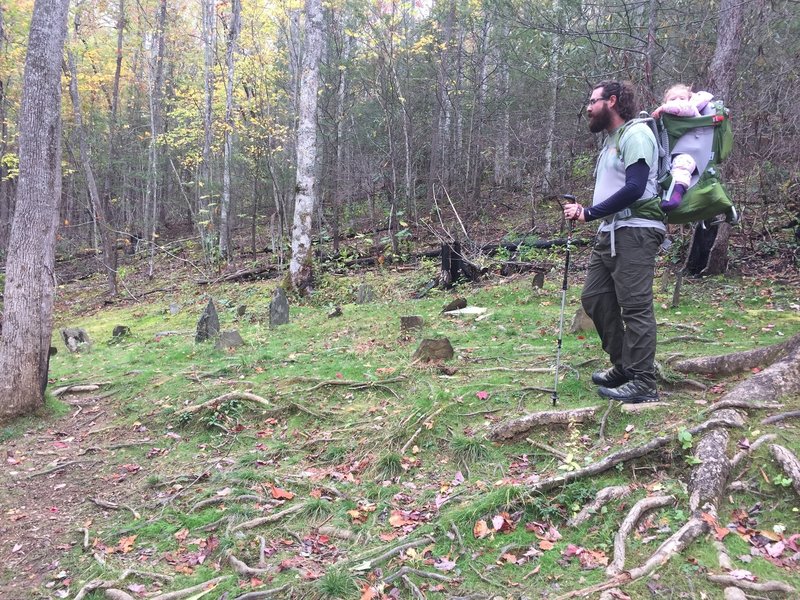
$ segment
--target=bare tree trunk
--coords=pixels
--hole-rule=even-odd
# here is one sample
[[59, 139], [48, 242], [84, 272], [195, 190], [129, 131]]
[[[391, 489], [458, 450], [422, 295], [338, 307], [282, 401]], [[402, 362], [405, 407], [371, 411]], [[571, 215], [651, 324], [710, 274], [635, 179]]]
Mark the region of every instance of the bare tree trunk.
[[213, 247], [213, 220], [209, 207], [213, 191], [212, 147], [213, 133], [212, 125], [213, 111], [214, 73], [214, 60], [216, 44], [216, 13], [214, 0], [202, 0], [203, 37], [204, 53], [204, 103], [203, 120], [204, 132], [202, 158], [199, 182], [197, 188], [197, 212], [199, 220], [197, 224], [204, 255], [208, 262], [211, 258], [211, 251]]
[[60, 77], [69, 0], [36, 0], [31, 21], [23, 84], [19, 123], [19, 176], [15, 213], [11, 229], [6, 274], [3, 322], [0, 347], [0, 422], [31, 412], [43, 405], [52, 328], [52, 310], [55, 290], [54, 267], [54, 252], [61, 192], [61, 94]]
[[241, 0], [232, 0], [231, 19], [226, 50], [226, 66], [227, 70], [224, 148], [223, 189], [220, 211], [220, 227], [219, 248], [220, 256], [225, 259], [229, 258], [231, 254], [230, 229], [231, 203], [231, 160], [233, 145], [234, 122], [233, 117], [233, 95], [235, 68], [235, 55], [237, 47], [241, 16]]
[[656, 46], [659, 0], [649, 0], [648, 26], [647, 37], [645, 48], [644, 65], [644, 76], [646, 95], [644, 99], [646, 106], [654, 106], [657, 102], [657, 97], [655, 91], [653, 75], [654, 65], [654, 55]]
[[[79, 93], [77, 82], [77, 69], [73, 53], [68, 49], [66, 53], [69, 78], [69, 88], [75, 124], [75, 134], [78, 140], [80, 159], [86, 179], [93, 221], [101, 243], [103, 258], [103, 266], [107, 273], [109, 292], [112, 297], [117, 295], [116, 269], [117, 265], [116, 236], [109, 223], [104, 205], [100, 196], [94, 174], [90, 152], [83, 123]], [[76, 17], [76, 31], [77, 29], [77, 15]]]
[[[505, 186], [508, 182], [510, 151], [510, 115], [508, 99], [510, 80], [508, 64], [505, 57], [501, 55], [497, 57], [498, 65], [498, 79], [499, 83], [498, 98], [501, 108], [496, 143], [494, 166], [494, 185]], [[507, 27], [504, 22], [499, 29], [499, 38], [504, 39], [508, 34]]]
[[314, 208], [318, 200], [318, 184], [316, 174], [317, 142], [316, 119], [317, 114], [319, 79], [319, 64], [322, 52], [323, 38], [323, 12], [321, 0], [306, 0], [305, 10], [306, 22], [305, 52], [303, 56], [299, 108], [299, 123], [297, 133], [297, 160], [296, 189], [293, 226], [292, 231], [292, 253], [289, 272], [292, 287], [300, 293], [309, 292], [312, 283], [311, 250], [311, 231]]
[[[0, 159], [0, 253], [7, 248], [12, 212], [12, 198], [9, 181], [7, 180], [8, 170], [4, 162]], [[0, 158], [6, 154], [8, 142], [8, 136], [5, 82], [0, 75]], [[4, 22], [3, 10], [0, 10], [0, 53], [6, 52], [7, 44]]]
[[[342, 68], [339, 73], [337, 89], [336, 126], [336, 155], [334, 169], [334, 187], [332, 195], [332, 207], [333, 211], [332, 222], [333, 254], [339, 253], [341, 208], [342, 198], [342, 187], [341, 182], [345, 159], [345, 104], [347, 97], [347, 81], [346, 70]], [[341, 28], [342, 44], [341, 62], [345, 64], [349, 57], [351, 39], [343, 23]]]
[[149, 185], [150, 211], [148, 215], [149, 228], [145, 233], [149, 240], [149, 252], [148, 275], [151, 279], [154, 274], [154, 259], [158, 222], [157, 217], [160, 198], [160, 188], [159, 181], [160, 177], [158, 143], [163, 131], [162, 101], [163, 91], [165, 30], [167, 6], [167, 0], [161, 0], [156, 32], [153, 42], [151, 59], [149, 63], [150, 93], [151, 137], [149, 147]]
[[[551, 180], [552, 174], [553, 152], [555, 142], [558, 95], [560, 80], [560, 66], [561, 54], [563, 43], [561, 31], [557, 31], [552, 34], [550, 57], [549, 90], [550, 94], [546, 125], [546, 140], [544, 156], [544, 167], [542, 175], [542, 193], [546, 195], [551, 192]], [[553, 0], [552, 9], [556, 23], [561, 27], [562, 18], [560, 0]]]

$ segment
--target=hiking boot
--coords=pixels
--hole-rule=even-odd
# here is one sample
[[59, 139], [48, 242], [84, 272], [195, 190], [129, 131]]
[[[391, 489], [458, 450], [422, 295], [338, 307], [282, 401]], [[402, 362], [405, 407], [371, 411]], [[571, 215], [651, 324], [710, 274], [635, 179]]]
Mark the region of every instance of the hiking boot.
[[597, 389], [600, 396], [616, 400], [627, 404], [631, 404], [657, 402], [659, 398], [655, 385], [639, 380], [632, 380], [613, 388], [601, 386]]
[[630, 381], [630, 378], [615, 366], [607, 370], [593, 373], [591, 377], [592, 384], [609, 388], [615, 388]]

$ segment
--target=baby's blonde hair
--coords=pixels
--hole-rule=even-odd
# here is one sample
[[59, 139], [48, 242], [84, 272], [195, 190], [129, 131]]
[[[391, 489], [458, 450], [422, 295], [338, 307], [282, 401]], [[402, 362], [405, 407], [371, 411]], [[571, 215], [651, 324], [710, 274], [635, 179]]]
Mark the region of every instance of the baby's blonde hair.
[[684, 84], [675, 84], [669, 88], [665, 91], [663, 101], [666, 102], [671, 92], [676, 91], [680, 91], [688, 93], [691, 96], [693, 92], [692, 87]]

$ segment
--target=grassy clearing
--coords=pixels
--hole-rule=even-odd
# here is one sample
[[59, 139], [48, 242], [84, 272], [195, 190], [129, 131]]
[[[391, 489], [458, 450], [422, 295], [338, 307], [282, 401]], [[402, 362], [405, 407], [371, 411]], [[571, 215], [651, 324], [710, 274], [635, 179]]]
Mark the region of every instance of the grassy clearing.
[[[60, 566], [77, 581], [110, 576], [131, 565], [177, 575], [173, 590], [213, 577], [222, 552], [228, 549], [253, 566], [262, 554], [276, 572], [268, 577], [232, 578], [207, 597], [289, 585], [285, 597], [356, 598], [376, 576], [374, 570], [353, 570], [355, 556], [371, 550], [374, 555], [429, 533], [434, 541], [387, 558], [380, 566], [386, 576], [403, 565], [459, 579], [460, 586], [408, 575], [432, 599], [471, 592], [514, 594], [516, 589], [552, 595], [605, 580], [602, 567], [585, 568], [566, 552], [571, 544], [610, 557], [617, 526], [633, 502], [653, 492], [676, 494], [676, 506], [649, 516], [628, 543], [628, 566], [640, 563], [686, 519], [687, 449], [672, 448], [545, 494], [532, 494], [527, 487], [540, 478], [581, 467], [623, 447], [643, 443], [659, 433], [702, 421], [701, 410], [737, 381], [710, 381], [711, 392], [664, 389], [668, 407], [631, 415], [614, 407], [607, 417], [604, 440], [599, 440], [597, 422], [535, 430], [529, 435], [569, 456], [568, 460], [523, 441], [495, 446], [484, 437], [492, 424], [521, 412], [550, 409], [550, 394], [522, 388], [551, 388], [560, 295], [558, 277], [536, 291], [524, 277], [456, 291], [489, 311], [484, 318], [451, 318], [439, 313], [452, 294], [434, 290], [423, 300], [409, 300], [436, 268], [425, 264], [418, 272], [399, 274], [387, 269], [352, 278], [325, 275], [313, 299], [293, 302], [290, 325], [269, 329], [268, 305], [275, 282], [213, 287], [84, 316], [60, 315], [61, 323], [86, 328], [95, 343], [89, 351], [73, 355], [60, 351], [50, 365], [54, 385], [92, 381], [110, 381], [115, 425], [120, 431], [147, 431], [154, 443], [115, 451], [108, 465], [139, 465], [124, 500], [143, 514], [138, 521], [122, 510], [90, 525], [106, 559], [105, 567], [77, 547], [62, 556]], [[800, 330], [797, 291], [773, 283], [719, 279], [686, 282], [681, 307], [670, 310], [671, 290], [658, 291], [659, 356], [719, 354], [778, 342]], [[761, 503], [752, 529], [800, 532], [797, 498], [762, 447], [742, 478], [752, 487], [730, 496], [719, 523], [735, 518], [734, 511]], [[565, 335], [562, 359], [567, 368], [559, 380], [560, 409], [604, 404], [588, 381], [591, 370], [604, 364], [595, 334]], [[719, 568], [707, 538], [667, 564], [656, 581], [635, 583], [626, 591], [647, 598], [648, 582], [671, 589], [718, 594], [701, 575]], [[223, 330], [238, 328], [246, 345], [231, 353], [193, 342], [195, 322], [209, 297], [216, 299]], [[570, 530], [564, 523], [604, 486], [632, 482], [637, 486], [630, 499], [610, 504], [586, 524]], [[412, 364], [411, 357], [421, 337], [449, 337], [457, 357], [445, 365]], [[238, 397], [187, 418], [176, 412], [232, 391], [247, 391], [266, 399], [268, 407]], [[742, 568], [800, 586], [798, 574], [757, 557]], [[399, 316], [414, 314], [424, 317], [425, 330], [410, 338], [399, 337]], [[356, 288], [364, 281], [376, 290], [377, 301], [363, 305], [353, 303]], [[247, 521], [301, 506], [272, 524], [240, 529]], [[133, 335], [120, 344], [108, 345], [113, 326], [130, 325]], [[747, 554], [750, 547], [736, 535], [724, 539], [734, 557]], [[752, 440], [766, 430], [755, 416], [738, 436]], [[796, 428], [780, 427], [783, 444], [800, 452]], [[577, 284], [572, 283], [567, 306], [568, 320], [579, 305]], [[132, 534], [137, 537], [127, 552], [107, 551]], [[475, 530], [481, 520], [493, 529], [484, 536]], [[327, 317], [333, 305], [342, 306], [342, 317]], [[556, 540], [541, 533], [551, 526], [560, 533]], [[351, 535], [321, 534], [322, 526]], [[239, 304], [249, 306], [243, 318], [235, 314]], [[168, 309], [174, 303], [183, 306], [176, 315]]]

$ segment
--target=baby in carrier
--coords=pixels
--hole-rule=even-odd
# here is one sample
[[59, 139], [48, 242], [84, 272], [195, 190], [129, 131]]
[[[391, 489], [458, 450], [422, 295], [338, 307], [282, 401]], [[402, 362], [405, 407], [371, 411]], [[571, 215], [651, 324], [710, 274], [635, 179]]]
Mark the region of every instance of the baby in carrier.
[[[664, 96], [663, 104], [652, 112], [653, 118], [659, 118], [664, 113], [682, 117], [699, 117], [708, 103], [713, 97], [710, 93], [703, 91], [692, 93], [691, 87], [681, 84], [676, 84], [668, 89]], [[661, 203], [661, 208], [667, 212], [677, 207], [680, 203], [684, 194], [689, 187], [692, 174], [696, 167], [696, 161], [688, 154], [678, 154], [672, 158], [670, 171], [674, 185], [670, 197]]]

